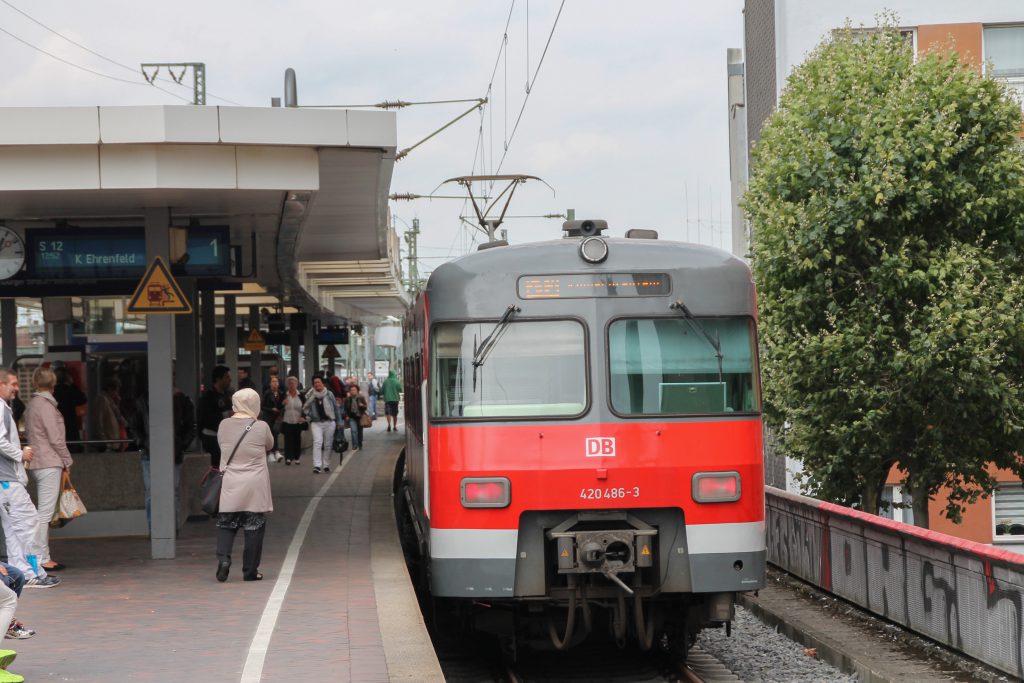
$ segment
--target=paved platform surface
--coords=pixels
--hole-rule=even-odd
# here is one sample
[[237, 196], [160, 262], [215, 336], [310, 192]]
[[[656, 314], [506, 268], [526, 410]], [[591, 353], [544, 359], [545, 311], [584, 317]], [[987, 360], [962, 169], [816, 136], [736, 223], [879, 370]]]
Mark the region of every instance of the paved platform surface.
[[[214, 522], [187, 522], [178, 541], [176, 560], [151, 560], [148, 538], [53, 541], [52, 555], [69, 566], [57, 588], [25, 590], [16, 616], [39, 633], [31, 640], [5, 642], [20, 653], [11, 669], [25, 676], [27, 681], [205, 681], [443, 681], [441, 672], [417, 606], [398, 544], [391, 511], [390, 480], [402, 443], [401, 432], [387, 434], [382, 419], [366, 435], [365, 449], [346, 454], [344, 467], [338, 474], [336, 454], [331, 474], [312, 474], [312, 460], [307, 452], [298, 467], [271, 464], [275, 511], [268, 521], [262, 564], [263, 582], [241, 581], [242, 533], [236, 538], [231, 576], [223, 585], [215, 580]], [[295, 533], [314, 498], [316, 503], [302, 547], [296, 547]], [[332, 484], [316, 499], [325, 483], [336, 474]], [[267, 657], [261, 658], [261, 633]]]
[[952, 654], [944, 654], [942, 647], [908, 634], [899, 627], [874, 618], [847, 604], [777, 570], [770, 570], [767, 586], [756, 595], [740, 594], [740, 603], [768, 625], [808, 648], [816, 648], [818, 657], [847, 673], [856, 674], [859, 680], [871, 683], [905, 682], [926, 683], [934, 682], [1007, 680], [983, 665]]

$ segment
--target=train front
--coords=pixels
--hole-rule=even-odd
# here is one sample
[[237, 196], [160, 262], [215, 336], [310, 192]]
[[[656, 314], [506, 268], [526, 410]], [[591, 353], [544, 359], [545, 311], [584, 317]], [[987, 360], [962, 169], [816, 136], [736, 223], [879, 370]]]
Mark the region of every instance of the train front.
[[648, 649], [655, 642], [685, 650], [699, 628], [732, 620], [734, 593], [764, 586], [765, 558], [763, 471], [754, 296], [750, 273], [744, 262], [718, 249], [653, 240], [578, 235], [558, 241], [487, 249], [436, 269], [428, 286], [422, 415], [426, 416], [418, 453], [407, 452], [407, 470], [416, 490], [414, 506], [429, 544], [430, 589], [435, 597], [455, 598], [476, 628], [567, 647], [594, 629], [608, 629], [620, 644], [633, 640]]

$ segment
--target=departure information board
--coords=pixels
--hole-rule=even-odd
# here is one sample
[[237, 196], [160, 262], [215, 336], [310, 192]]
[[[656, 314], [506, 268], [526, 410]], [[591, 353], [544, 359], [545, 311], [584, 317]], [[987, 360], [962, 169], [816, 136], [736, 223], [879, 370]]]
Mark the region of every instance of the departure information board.
[[[144, 230], [140, 228], [77, 228], [73, 229], [26, 229], [26, 249], [27, 277], [35, 279], [74, 279], [127, 278], [142, 277], [147, 267]], [[188, 227], [186, 250], [189, 258], [182, 264], [172, 264], [171, 268], [175, 275], [192, 276], [230, 276], [231, 262], [229, 231], [226, 226]]]
[[517, 285], [519, 297], [525, 299], [560, 298], [592, 298], [662, 296], [670, 294], [671, 289], [669, 276], [665, 273], [578, 273], [574, 274], [527, 275], [520, 277]]

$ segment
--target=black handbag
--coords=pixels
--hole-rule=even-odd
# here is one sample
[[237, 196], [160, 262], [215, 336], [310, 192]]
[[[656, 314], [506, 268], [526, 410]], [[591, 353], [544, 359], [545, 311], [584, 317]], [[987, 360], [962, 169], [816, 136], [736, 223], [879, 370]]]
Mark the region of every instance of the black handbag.
[[[220, 500], [223, 478], [223, 470], [211, 467], [204, 476], [201, 485], [201, 506], [204, 512], [211, 516], [217, 515], [219, 511]], [[235, 446], [224, 466], [225, 470], [230, 463], [242, 442], [255, 423], [255, 418], [246, 427]]]
[[344, 436], [343, 429], [339, 427], [335, 430], [333, 441], [333, 451], [338, 454], [342, 454], [350, 447]]

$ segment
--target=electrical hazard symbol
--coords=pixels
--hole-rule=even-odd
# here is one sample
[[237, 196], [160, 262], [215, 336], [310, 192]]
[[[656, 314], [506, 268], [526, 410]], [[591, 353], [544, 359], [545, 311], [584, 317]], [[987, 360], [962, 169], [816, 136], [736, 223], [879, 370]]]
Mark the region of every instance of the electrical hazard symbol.
[[127, 312], [135, 314], [188, 314], [192, 312], [192, 307], [176, 282], [162, 259], [158, 256], [152, 262], [130, 300]]
[[644, 545], [641, 551], [641, 555], [644, 556], [649, 556], [651, 553], [649, 547], [646, 545]]
[[563, 549], [561, 553], [560, 552], [560, 556], [566, 558], [570, 557], [570, 555], [568, 549]]

